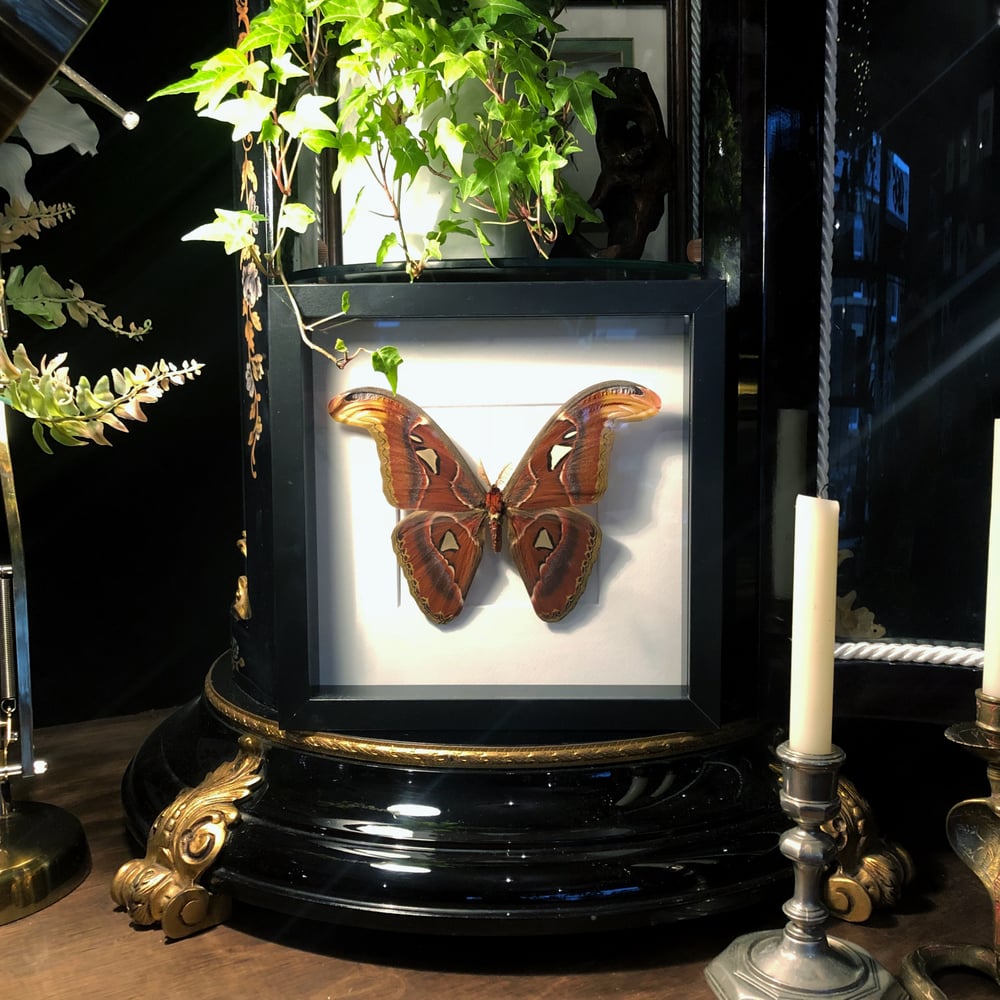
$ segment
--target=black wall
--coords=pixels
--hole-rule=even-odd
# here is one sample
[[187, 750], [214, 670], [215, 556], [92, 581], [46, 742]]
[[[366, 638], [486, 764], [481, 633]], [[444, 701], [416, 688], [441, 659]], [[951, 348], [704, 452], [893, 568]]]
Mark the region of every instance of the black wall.
[[194, 357], [208, 364], [203, 376], [147, 408], [149, 424], [132, 424], [129, 435], [113, 434], [113, 447], [60, 448], [48, 457], [32, 442], [29, 423], [13, 412], [8, 415], [26, 548], [35, 723], [42, 726], [177, 704], [197, 694], [210, 662], [228, 646], [228, 611], [242, 562], [236, 547], [241, 527], [237, 264], [217, 244], [181, 243], [181, 235], [212, 217], [213, 206], [232, 207], [231, 145], [226, 126], [197, 118], [187, 96], [145, 101], [154, 90], [189, 73], [189, 65], [228, 44], [234, 18], [229, 0], [148, 5], [111, 0], [68, 62], [120, 104], [143, 115], [139, 129], [127, 133], [109, 113], [93, 107], [89, 111], [103, 134], [95, 158], [70, 152], [34, 157], [28, 188], [36, 199], [74, 202], [77, 218], [5, 258], [6, 265], [43, 263], [57, 279], [80, 281], [90, 298], [106, 303], [109, 315], [154, 322], [154, 331], [140, 343], [121, 340], [94, 326], [44, 333], [14, 314], [11, 340], [27, 342], [32, 358], [67, 350], [73, 375], [96, 377], [114, 367]]

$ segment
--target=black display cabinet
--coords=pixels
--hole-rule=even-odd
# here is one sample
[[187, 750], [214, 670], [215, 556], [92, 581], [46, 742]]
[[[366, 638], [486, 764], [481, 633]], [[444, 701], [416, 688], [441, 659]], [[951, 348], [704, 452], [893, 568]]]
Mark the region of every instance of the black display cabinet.
[[371, 380], [360, 368], [342, 373], [301, 343], [283, 288], [268, 292], [266, 336], [256, 343], [269, 360], [253, 463], [247, 465], [247, 573], [233, 617], [233, 649], [211, 669], [203, 698], [163, 724], [133, 760], [124, 787], [132, 831], [143, 837], [165, 804], [233, 757], [239, 737], [254, 743], [259, 758], [240, 790], [239, 817], [206, 881], [214, 891], [289, 912], [366, 925], [481, 933], [579, 930], [692, 916], [747, 903], [786, 874], [774, 847], [782, 825], [769, 764], [770, 727], [744, 710], [753, 682], [753, 642], [727, 624], [747, 614], [726, 573], [725, 508], [736, 499], [726, 488], [730, 378], [723, 283], [674, 267], [572, 263], [559, 268], [446, 268], [415, 283], [357, 274], [353, 282], [314, 280], [292, 288], [306, 318], [330, 315], [349, 290], [352, 347], [365, 347], [389, 330], [415, 372], [400, 369], [441, 424], [509, 446], [510, 425], [539, 426], [563, 396], [606, 377], [633, 377], [658, 391], [664, 404], [655, 418], [618, 429], [606, 492], [596, 506], [606, 541], [581, 603], [560, 623], [537, 620], [519, 580], [486, 554], [459, 621], [444, 627], [427, 622], [408, 594], [388, 539], [397, 514], [384, 500], [375, 446], [367, 435], [334, 423], [326, 413], [330, 394]]
[[[790, 334], [789, 310], [811, 329], [819, 296], [818, 117], [822, 101], [822, 16], [802, 13], [790, 47], [791, 25], [769, 22], [766, 3], [713, 3], [667, 5], [685, 34], [687, 152], [678, 242], [696, 263], [573, 261], [491, 268], [477, 262], [428, 270], [416, 285], [390, 271], [338, 268], [300, 272], [291, 288], [307, 321], [339, 313], [342, 291], [350, 291], [349, 324], [334, 330], [355, 348], [403, 338], [402, 393], [413, 396], [475, 460], [490, 448], [490, 477], [517, 460], [536, 429], [573, 392], [605, 378], [629, 378], [653, 388], [665, 403], [656, 418], [620, 429], [610, 465], [604, 566], [594, 574], [573, 616], [553, 627], [536, 620], [521, 584], [487, 551], [476, 577], [481, 590], [456, 626], [432, 627], [415, 613], [388, 540], [396, 514], [382, 498], [376, 449], [365, 433], [330, 422], [325, 410], [331, 393], [373, 381], [352, 362], [342, 381], [297, 338], [285, 290], [268, 287], [244, 261], [241, 343], [246, 365], [244, 478], [247, 564], [234, 605], [232, 650], [209, 670], [203, 695], [164, 723], [139, 750], [123, 782], [128, 826], [137, 839], [165, 844], [163, 809], [202, 851], [186, 872], [209, 892], [298, 914], [375, 927], [472, 933], [558, 932], [690, 918], [787, 892], [788, 867], [776, 849], [786, 821], [778, 806], [770, 746], [786, 712], [787, 606], [772, 590], [778, 411], [800, 407], [815, 427], [816, 339]], [[219, 916], [208, 903], [189, 923]], [[264, 189], [258, 208], [274, 211]], [[795, 254], [782, 243], [795, 230]]]

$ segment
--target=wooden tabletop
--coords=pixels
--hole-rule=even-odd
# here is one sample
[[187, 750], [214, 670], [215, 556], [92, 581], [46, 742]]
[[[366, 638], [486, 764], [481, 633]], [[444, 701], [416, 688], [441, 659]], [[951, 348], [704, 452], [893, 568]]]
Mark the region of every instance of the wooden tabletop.
[[[454, 997], [463, 1000], [540, 1000], [544, 998], [611, 998], [709, 1000], [713, 996], [704, 979], [704, 966], [737, 935], [782, 925], [784, 917], [772, 907], [636, 931], [571, 937], [497, 938], [430, 937], [361, 931], [325, 924], [309, 924], [237, 904], [228, 923], [197, 936], [167, 944], [158, 928], [136, 929], [110, 899], [109, 888], [117, 867], [138, 852], [125, 835], [118, 785], [128, 759], [165, 713], [149, 713], [37, 731], [35, 752], [50, 764], [46, 775], [16, 784], [15, 798], [47, 802], [69, 810], [83, 822], [92, 854], [92, 873], [73, 893], [38, 913], [0, 928], [0, 947], [5, 967], [0, 977], [0, 996], [28, 1000], [98, 997], [108, 1000], [247, 996], [253, 1000], [410, 1000]], [[830, 933], [864, 946], [894, 975], [911, 949], [930, 942], [988, 944], [992, 933], [989, 899], [981, 885], [948, 851], [917, 859], [919, 877], [896, 912], [878, 915], [866, 927], [832, 922]], [[970, 973], [948, 973], [940, 980], [952, 1000], [996, 998], [997, 986]]]

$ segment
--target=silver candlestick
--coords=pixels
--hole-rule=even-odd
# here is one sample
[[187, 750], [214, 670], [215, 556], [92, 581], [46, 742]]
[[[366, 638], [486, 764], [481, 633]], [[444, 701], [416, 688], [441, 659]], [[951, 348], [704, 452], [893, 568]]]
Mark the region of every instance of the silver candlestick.
[[794, 895], [782, 906], [788, 921], [783, 930], [758, 931], [735, 939], [706, 969], [707, 981], [720, 1000], [802, 1000], [821, 997], [825, 1000], [851, 1000], [862, 997], [906, 1000], [906, 994], [893, 977], [865, 950], [853, 944], [825, 935], [828, 908], [822, 903], [821, 877], [836, 853], [833, 841], [820, 827], [837, 813], [840, 804], [837, 789], [839, 769], [846, 755], [835, 746], [829, 754], [802, 754], [791, 749], [786, 741], [776, 750], [783, 767], [783, 781], [780, 796], [783, 810], [797, 824], [782, 835], [779, 845], [782, 854], [794, 864]]

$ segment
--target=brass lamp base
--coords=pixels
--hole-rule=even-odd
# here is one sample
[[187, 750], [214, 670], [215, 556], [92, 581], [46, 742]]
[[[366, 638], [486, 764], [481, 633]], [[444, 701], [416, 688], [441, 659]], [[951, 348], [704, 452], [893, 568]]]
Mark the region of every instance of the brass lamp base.
[[6, 924], [39, 911], [68, 894], [85, 879], [90, 870], [90, 854], [82, 826], [73, 815], [53, 805], [28, 801], [16, 802], [7, 815], [0, 816], [0, 925]]

